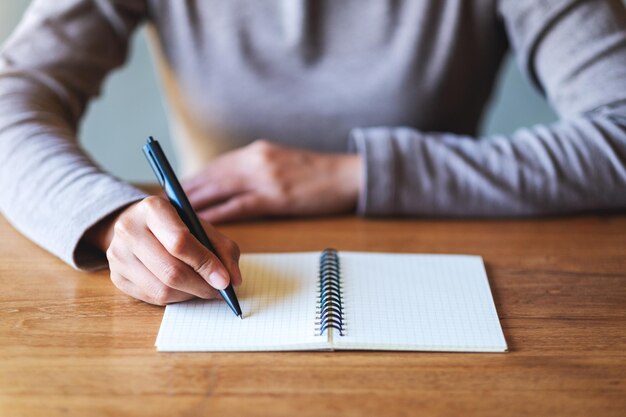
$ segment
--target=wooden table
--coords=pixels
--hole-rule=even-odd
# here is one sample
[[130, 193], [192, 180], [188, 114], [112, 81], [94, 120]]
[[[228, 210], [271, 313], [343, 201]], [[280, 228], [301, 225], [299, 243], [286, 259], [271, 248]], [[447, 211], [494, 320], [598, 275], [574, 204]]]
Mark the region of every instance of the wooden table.
[[107, 272], [91, 274], [76, 272], [17, 233], [0, 218], [0, 416], [145, 416], [348, 415], [396, 416], [425, 415], [626, 416], [626, 217], [590, 217], [512, 221], [364, 220], [349, 218], [266, 222], [230, 225], [221, 230], [236, 240], [244, 252], [317, 250], [330, 246], [345, 250], [480, 254], [484, 257], [510, 354], [484, 354], [373, 352], [203, 353], [157, 353], [153, 345], [164, 310], [135, 301], [118, 292], [109, 281]]

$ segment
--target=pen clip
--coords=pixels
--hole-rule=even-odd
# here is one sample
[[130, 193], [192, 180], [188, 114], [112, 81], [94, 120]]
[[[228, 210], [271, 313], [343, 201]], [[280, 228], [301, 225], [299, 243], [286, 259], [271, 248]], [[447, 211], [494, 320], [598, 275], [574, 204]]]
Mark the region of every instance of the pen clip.
[[147, 144], [144, 148], [144, 152], [157, 178], [161, 186], [164, 187], [165, 185], [165, 178], [163, 173], [158, 163], [157, 162], [152, 150]]

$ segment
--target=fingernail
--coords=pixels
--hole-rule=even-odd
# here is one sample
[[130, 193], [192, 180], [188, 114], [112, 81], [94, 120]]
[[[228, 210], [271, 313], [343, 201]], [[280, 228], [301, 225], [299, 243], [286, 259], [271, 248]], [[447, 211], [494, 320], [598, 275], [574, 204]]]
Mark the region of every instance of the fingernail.
[[209, 276], [209, 282], [214, 288], [219, 289], [225, 289], [228, 285], [229, 281], [222, 273], [218, 272], [212, 272]]

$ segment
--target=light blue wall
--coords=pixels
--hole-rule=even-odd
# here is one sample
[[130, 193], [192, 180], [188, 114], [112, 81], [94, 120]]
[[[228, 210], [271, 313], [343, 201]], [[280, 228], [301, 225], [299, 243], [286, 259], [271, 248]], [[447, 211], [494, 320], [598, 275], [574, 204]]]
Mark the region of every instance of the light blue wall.
[[[129, 181], [153, 181], [153, 176], [140, 150], [147, 135], [156, 135], [165, 146], [167, 154], [174, 155], [169, 141], [167, 120], [155, 73], [143, 34], [137, 34], [132, 43], [132, 52], [128, 63], [123, 69], [112, 74], [107, 81], [101, 98], [93, 102], [80, 132], [81, 142], [98, 163], [114, 174]], [[509, 133], [520, 127], [557, 120], [555, 114], [520, 74], [513, 60], [509, 58], [499, 82], [500, 86], [485, 118], [483, 134]], [[0, 42], [5, 40], [18, 22], [29, 1], [25, 0], [11, 0], [0, 3]]]

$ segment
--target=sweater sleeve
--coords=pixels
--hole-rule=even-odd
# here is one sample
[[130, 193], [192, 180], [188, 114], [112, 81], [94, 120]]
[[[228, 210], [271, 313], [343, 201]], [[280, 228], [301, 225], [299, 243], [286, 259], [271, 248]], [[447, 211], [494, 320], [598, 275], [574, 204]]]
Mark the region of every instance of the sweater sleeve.
[[552, 125], [542, 125], [521, 129], [510, 135], [478, 138], [446, 133], [424, 132], [409, 128], [390, 127], [356, 128], [350, 132], [350, 145], [364, 157], [366, 169], [366, 183], [358, 204], [359, 213], [366, 215], [491, 216], [523, 216], [605, 209], [621, 209], [626, 207], [626, 11], [621, 0], [578, 1], [574, 0], [534, 1], [500, 0], [498, 9], [521, 68], [544, 94], [559, 114], [560, 121]]
[[89, 100], [98, 95], [102, 82], [109, 71], [123, 64], [126, 58], [129, 38], [144, 16], [144, 2], [133, 0], [35, 0], [26, 12], [21, 23], [0, 51], [0, 191], [0, 211], [20, 231], [35, 242], [73, 266], [82, 269], [95, 269], [106, 265], [104, 255], [82, 243], [81, 238], [90, 227], [114, 211], [144, 197], [144, 193], [102, 171], [86, 155], [77, 142], [78, 126]]

